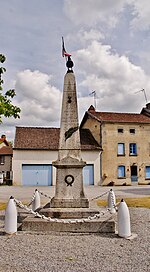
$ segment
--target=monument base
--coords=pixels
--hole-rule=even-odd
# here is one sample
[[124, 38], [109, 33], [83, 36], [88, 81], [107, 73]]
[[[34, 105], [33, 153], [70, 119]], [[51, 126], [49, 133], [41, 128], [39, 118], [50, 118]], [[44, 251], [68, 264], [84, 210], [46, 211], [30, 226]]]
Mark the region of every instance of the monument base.
[[[87, 222], [75, 222], [71, 223], [65, 222], [67, 223], [61, 222], [49, 222], [43, 219], [32, 217], [34, 216], [29, 216], [23, 220], [22, 225], [22, 231], [27, 231], [44, 232], [48, 232], [53, 234], [56, 233], [106, 233], [115, 233], [116, 227], [115, 222], [110, 216], [106, 218], [95, 220], [91, 220]], [[64, 218], [63, 221], [65, 220]]]
[[40, 214], [45, 215], [47, 217], [62, 219], [76, 219], [86, 218], [90, 216], [94, 216], [95, 214], [99, 214], [99, 211], [95, 209], [83, 208], [51, 208], [47, 208], [44, 207], [40, 210]]
[[54, 197], [55, 198], [52, 198], [50, 203], [50, 207], [55, 208], [89, 208], [89, 202], [87, 198], [71, 199], [58, 199]]
[[[39, 210], [39, 213], [46, 216], [46, 217], [57, 218], [58, 220], [57, 222], [53, 222], [30, 215], [23, 219], [22, 222], [21, 230], [24, 231], [29, 231], [46, 232], [59, 233], [57, 232], [84, 233], [115, 233], [116, 229], [116, 224], [114, 219], [114, 215], [112, 215], [109, 213], [104, 213], [100, 218], [96, 219], [92, 219], [93, 215], [101, 213], [99, 209], [83, 208], [49, 208], [43, 207], [43, 208]], [[89, 216], [92, 218], [87, 221], [85, 221], [81, 222], [81, 219], [88, 218]]]

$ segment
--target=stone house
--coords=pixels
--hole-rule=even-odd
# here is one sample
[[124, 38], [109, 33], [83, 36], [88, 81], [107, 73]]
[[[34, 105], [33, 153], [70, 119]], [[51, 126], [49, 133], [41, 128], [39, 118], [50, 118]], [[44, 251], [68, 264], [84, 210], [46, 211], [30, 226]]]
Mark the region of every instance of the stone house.
[[81, 129], [86, 128], [90, 130], [95, 139], [99, 144], [102, 148], [102, 152], [100, 154], [100, 185], [130, 185], [134, 182], [138, 182], [138, 184], [150, 184], [150, 104], [146, 104], [146, 108], [143, 108], [140, 114], [130, 113], [99, 112], [98, 113], [92, 105], [85, 114], [81, 123]]
[[[58, 152], [59, 136], [60, 130], [59, 128], [29, 127], [16, 127], [16, 131], [14, 144], [13, 155], [13, 160], [12, 164], [13, 170], [13, 185], [36, 186], [48, 186], [55, 185], [56, 177], [56, 169], [52, 165], [52, 161], [55, 161], [58, 157]], [[81, 156], [83, 160], [87, 163], [83, 170], [83, 176], [84, 184], [91, 185], [98, 185], [100, 178], [100, 158], [101, 148], [100, 146], [92, 135], [89, 129], [80, 129], [81, 149]]]
[[5, 135], [2, 135], [0, 139], [0, 178], [1, 182], [0, 183], [11, 184], [12, 182], [12, 161], [13, 151], [12, 147], [7, 140]]

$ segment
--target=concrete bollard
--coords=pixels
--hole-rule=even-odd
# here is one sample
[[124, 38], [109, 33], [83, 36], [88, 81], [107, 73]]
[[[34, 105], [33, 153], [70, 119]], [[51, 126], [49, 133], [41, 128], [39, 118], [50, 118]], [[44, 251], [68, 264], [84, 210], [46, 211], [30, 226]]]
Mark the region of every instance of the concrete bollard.
[[40, 197], [38, 190], [36, 188], [35, 193], [35, 197], [32, 204], [32, 210], [35, 211], [36, 210], [41, 206]]
[[122, 199], [119, 205], [118, 210], [118, 236], [125, 238], [129, 238], [131, 235], [130, 218], [129, 210], [127, 205], [125, 201]]
[[115, 213], [116, 211], [116, 210], [114, 206], [115, 204], [116, 206], [116, 199], [114, 191], [111, 189], [110, 190], [108, 194], [108, 199], [107, 200], [108, 204], [108, 208], [109, 208], [111, 213]]
[[17, 233], [17, 210], [16, 205], [14, 201], [14, 198], [11, 196], [8, 202], [5, 212], [5, 224], [4, 228], [6, 233], [8, 234], [12, 234]]

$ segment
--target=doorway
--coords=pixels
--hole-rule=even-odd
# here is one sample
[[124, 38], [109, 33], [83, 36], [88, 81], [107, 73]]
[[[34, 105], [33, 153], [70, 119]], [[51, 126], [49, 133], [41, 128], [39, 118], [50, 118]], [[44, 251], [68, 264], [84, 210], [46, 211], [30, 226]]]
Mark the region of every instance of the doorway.
[[131, 168], [131, 181], [133, 182], [137, 182], [138, 181], [137, 170], [137, 166], [136, 165], [132, 165]]

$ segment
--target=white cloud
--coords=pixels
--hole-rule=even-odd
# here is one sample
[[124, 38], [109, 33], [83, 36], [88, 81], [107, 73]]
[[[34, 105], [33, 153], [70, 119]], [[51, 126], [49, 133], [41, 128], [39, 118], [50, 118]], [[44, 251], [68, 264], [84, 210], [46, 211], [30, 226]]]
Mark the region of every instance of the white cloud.
[[[90, 41], [103, 41], [105, 38], [104, 34], [102, 32], [95, 28], [90, 28], [90, 30], [82, 28], [74, 33], [71, 33], [65, 37], [66, 44], [74, 44], [72, 45], [76, 47], [76, 50], [80, 48], [88, 47], [86, 46], [92, 42]], [[73, 55], [76, 53], [74, 50]]]
[[128, 1], [130, 5], [133, 5], [132, 15], [134, 16], [130, 24], [132, 28], [132, 30], [148, 30], [150, 27], [150, 1], [148, 0], [130, 0]]
[[104, 39], [104, 35], [99, 31], [95, 29], [91, 29], [90, 31], [80, 31], [80, 33], [85, 41], [96, 40], [102, 40]]
[[65, 0], [64, 5], [65, 14], [77, 25], [81, 25], [83, 24], [87, 26], [94, 26], [98, 23], [103, 23], [111, 28], [115, 27], [118, 22], [119, 22], [120, 16], [125, 10], [128, 6], [130, 7], [129, 14], [131, 11], [130, 24], [132, 30], [148, 30], [150, 26], [150, 1], [146, 0], [109, 0]]
[[21, 118], [18, 122], [22, 125], [52, 125], [52, 123], [56, 122], [60, 119], [61, 92], [55, 87], [50, 84], [51, 76], [37, 71], [25, 70], [18, 73], [16, 79], [15, 87], [17, 94], [16, 98], [19, 105], [21, 109]]
[[110, 26], [110, 27], [114, 27], [115, 26], [118, 19], [116, 16], [117, 15], [123, 10], [125, 2], [127, 1], [123, 0], [95, 0], [65, 0], [64, 5], [64, 9], [67, 16], [76, 24], [87, 24], [85, 25], [91, 26], [95, 25], [100, 21], [104, 22]]
[[68, 37], [68, 41], [73, 41], [75, 44], [77, 40], [79, 42], [77, 43], [83, 46], [84, 47], [85, 45], [86, 47], [88, 43], [92, 43], [90, 42], [94, 40], [97, 41], [101, 41], [105, 39], [104, 34], [97, 29], [91, 28], [89, 31], [84, 29], [85, 28], [81, 28], [76, 34], [77, 35], [71, 35], [71, 33]]
[[[144, 97], [142, 93], [136, 94], [135, 96], [135, 92], [143, 88], [150, 90], [150, 79], [139, 66], [132, 64], [126, 56], [120, 56], [112, 52], [110, 45], [103, 45], [97, 42], [92, 42], [91, 45], [84, 49], [78, 51], [76, 57], [76, 62], [78, 66], [81, 70], [85, 72], [84, 79], [80, 82], [79, 87], [83, 91], [83, 95], [87, 97], [91, 91], [95, 90], [97, 95], [97, 100], [98, 110], [113, 111], [120, 111], [139, 112], [141, 108], [145, 103]], [[85, 98], [88, 103], [83, 103], [84, 110], [87, 110], [89, 101]], [[92, 104], [93, 104], [92, 98], [91, 100]]]
[[[140, 89], [145, 88], [147, 95], [150, 88], [149, 79], [145, 72], [136, 64], [141, 65], [148, 74], [150, 70], [149, 59], [149, 39], [148, 32], [150, 25], [150, 2], [147, 0], [72, 0], [56, 1], [55, 5], [50, 1], [36, 1], [36, 10], [33, 1], [23, 1], [15, 0], [12, 5], [9, 1], [1, 1], [1, 27], [0, 32], [2, 53], [6, 54], [7, 58], [6, 66], [7, 72], [4, 79], [7, 86], [12, 87], [11, 81], [15, 79], [15, 87], [17, 94], [14, 103], [21, 107], [22, 111], [20, 120], [11, 119], [4, 119], [4, 124], [9, 125], [6, 129], [8, 134], [12, 126], [18, 125], [55, 126], [56, 122], [59, 127], [61, 104], [60, 100], [61, 96], [60, 88], [63, 84], [63, 71], [65, 71], [65, 63], [60, 59], [61, 43], [61, 36], [64, 35], [67, 50], [71, 53], [75, 64], [74, 70], [76, 74], [79, 96], [79, 114], [82, 115], [94, 101], [93, 97], [89, 97], [89, 93], [95, 89], [97, 93], [97, 110], [124, 111], [139, 111], [145, 102], [143, 93], [133, 94]], [[47, 73], [55, 74], [54, 78]], [[129, 58], [125, 57], [128, 51]], [[27, 66], [31, 70], [25, 70]], [[16, 71], [20, 71], [16, 77]], [[37, 69], [43, 72], [35, 71]]]

